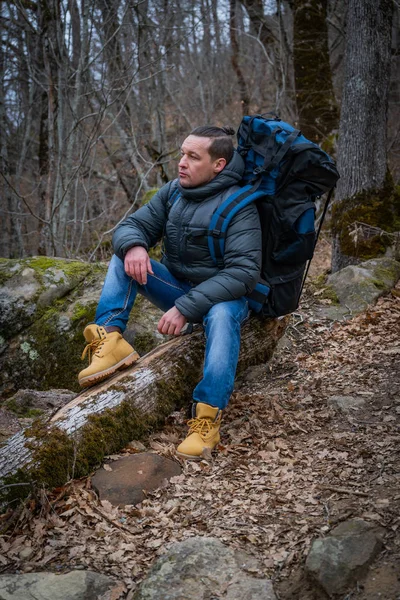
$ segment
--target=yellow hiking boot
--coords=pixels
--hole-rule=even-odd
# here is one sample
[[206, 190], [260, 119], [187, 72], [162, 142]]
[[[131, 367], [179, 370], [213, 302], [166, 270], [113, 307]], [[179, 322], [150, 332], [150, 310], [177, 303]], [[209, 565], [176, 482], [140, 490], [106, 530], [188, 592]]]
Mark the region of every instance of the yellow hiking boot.
[[134, 349], [122, 336], [118, 331], [108, 333], [104, 327], [94, 324], [87, 326], [83, 333], [86, 340], [87, 344], [82, 355], [83, 360], [88, 352], [90, 365], [79, 373], [78, 378], [79, 384], [83, 387], [87, 387], [96, 383], [108, 377], [117, 371], [125, 368], [131, 365], [140, 358], [138, 354]]
[[196, 417], [188, 420], [189, 431], [185, 440], [178, 446], [177, 451], [178, 456], [188, 459], [200, 460], [203, 450], [207, 448], [213, 450], [220, 440], [219, 430], [221, 421], [221, 410], [204, 403], [196, 403]]

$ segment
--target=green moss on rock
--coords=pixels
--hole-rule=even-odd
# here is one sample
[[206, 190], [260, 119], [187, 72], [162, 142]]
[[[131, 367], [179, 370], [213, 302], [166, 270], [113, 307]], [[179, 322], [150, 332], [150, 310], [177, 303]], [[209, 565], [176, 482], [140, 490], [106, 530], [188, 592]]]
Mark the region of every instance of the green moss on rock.
[[333, 305], [339, 305], [340, 303], [339, 299], [334, 289], [331, 285], [327, 283], [328, 274], [325, 272], [312, 279], [309, 284], [309, 289], [312, 295], [319, 299], [325, 299], [330, 300]]

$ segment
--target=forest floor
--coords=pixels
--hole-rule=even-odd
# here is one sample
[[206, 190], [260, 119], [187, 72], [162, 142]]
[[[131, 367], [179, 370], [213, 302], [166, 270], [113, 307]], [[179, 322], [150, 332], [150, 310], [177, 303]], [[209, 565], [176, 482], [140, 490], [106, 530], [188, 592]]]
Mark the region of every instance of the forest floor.
[[[3, 572], [64, 571], [74, 568], [92, 569], [112, 576], [121, 582], [121, 598], [132, 598], [133, 590], [168, 543], [196, 535], [215, 537], [232, 547], [244, 550], [259, 560], [259, 569], [251, 569], [253, 575], [271, 577], [279, 600], [325, 600], [326, 595], [304, 576], [304, 563], [313, 539], [326, 535], [339, 523], [352, 517], [360, 517], [385, 528], [384, 549], [371, 566], [365, 579], [346, 595], [346, 600], [398, 600], [400, 596], [400, 427], [400, 285], [390, 295], [380, 299], [374, 307], [358, 316], [335, 322], [315, 316], [315, 306], [321, 304], [310, 285], [304, 296], [301, 308], [294, 316], [279, 349], [269, 363], [248, 369], [238, 380], [233, 398], [224, 414], [219, 451], [211, 460], [184, 463], [182, 474], [173, 478], [166, 487], [150, 494], [140, 505], [116, 508], [106, 501], [99, 501], [88, 479], [73, 482], [51, 494], [41, 493], [41, 499], [28, 502], [0, 541], [0, 568]], [[184, 414], [174, 412], [163, 429], [148, 440], [148, 446], [161, 455], [175, 458], [175, 447], [185, 434]], [[366, 402], [357, 411], [339, 412], [330, 405], [329, 398], [336, 396], [353, 396]], [[326, 252], [321, 252], [313, 267], [316, 273], [329, 262]]]

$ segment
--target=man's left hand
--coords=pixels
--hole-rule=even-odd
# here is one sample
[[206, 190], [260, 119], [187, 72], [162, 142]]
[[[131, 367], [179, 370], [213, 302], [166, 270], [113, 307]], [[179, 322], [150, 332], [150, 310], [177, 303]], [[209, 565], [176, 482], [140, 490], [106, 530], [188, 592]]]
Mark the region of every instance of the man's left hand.
[[187, 324], [187, 319], [182, 315], [178, 309], [174, 306], [163, 315], [158, 324], [158, 330], [161, 334], [168, 335], [179, 335], [183, 328]]

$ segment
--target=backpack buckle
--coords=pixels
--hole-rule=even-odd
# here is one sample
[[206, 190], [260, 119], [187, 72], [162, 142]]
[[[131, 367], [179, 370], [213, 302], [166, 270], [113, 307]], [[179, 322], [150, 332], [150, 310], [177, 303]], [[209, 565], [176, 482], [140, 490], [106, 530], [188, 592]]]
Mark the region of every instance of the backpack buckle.
[[214, 229], [210, 232], [212, 236], [212, 237], [219, 238], [221, 235], [221, 231], [216, 229]]
[[263, 167], [259, 167], [261, 166], [257, 167], [253, 170], [253, 174], [258, 175], [266, 171], [267, 170]]

